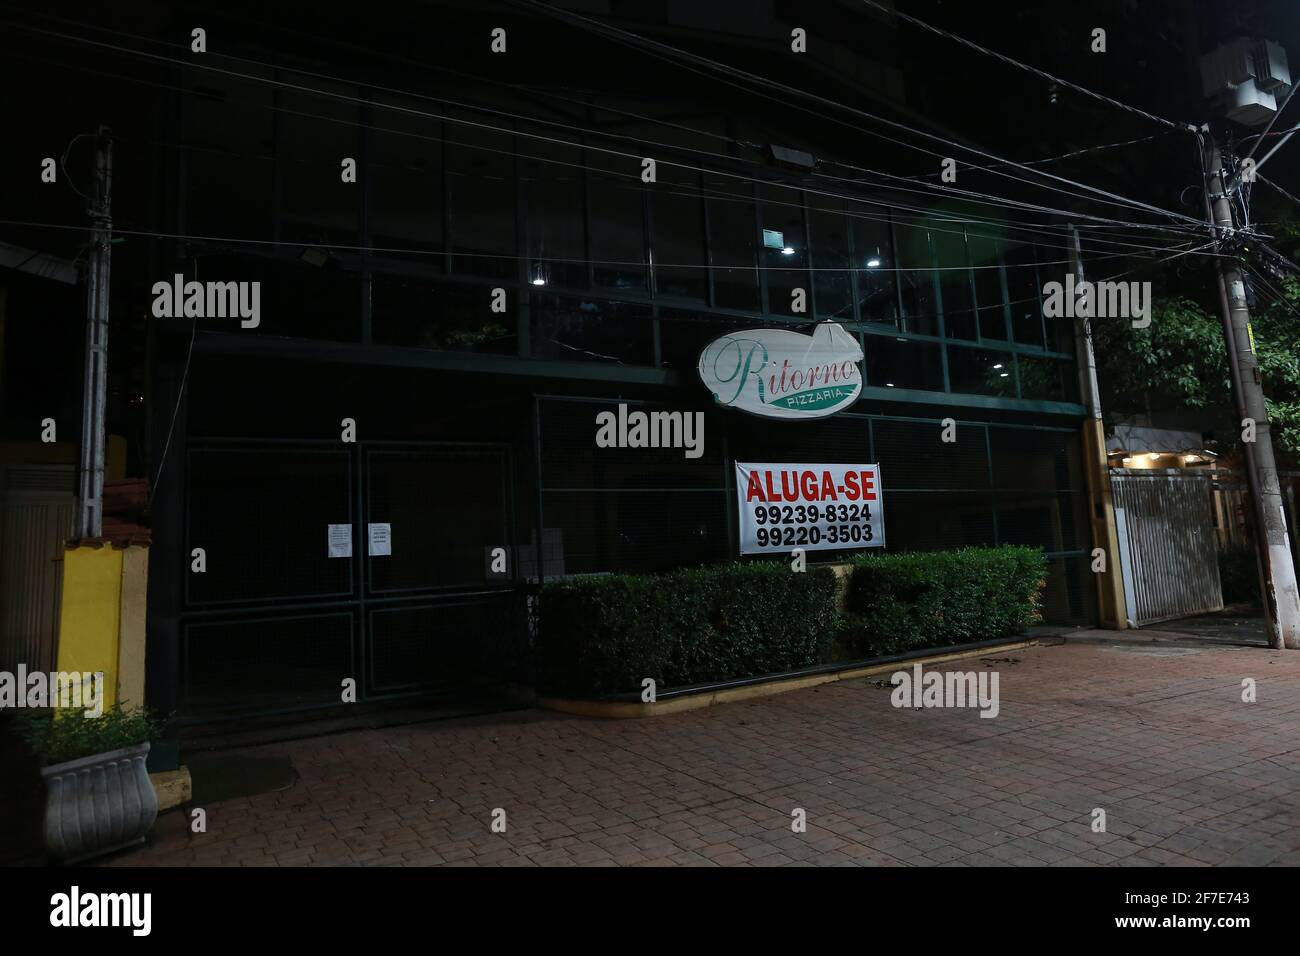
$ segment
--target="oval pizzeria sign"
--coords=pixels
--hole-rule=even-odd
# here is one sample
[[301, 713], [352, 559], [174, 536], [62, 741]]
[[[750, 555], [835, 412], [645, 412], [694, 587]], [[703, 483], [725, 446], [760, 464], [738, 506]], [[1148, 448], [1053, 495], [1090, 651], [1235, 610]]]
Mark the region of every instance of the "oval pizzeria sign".
[[714, 340], [701, 353], [698, 366], [699, 376], [719, 404], [768, 417], [790, 419], [826, 417], [848, 407], [857, 399], [863, 383], [858, 364], [864, 356], [858, 341], [835, 322], [817, 324], [811, 336], [781, 329], [755, 329], [734, 332]]

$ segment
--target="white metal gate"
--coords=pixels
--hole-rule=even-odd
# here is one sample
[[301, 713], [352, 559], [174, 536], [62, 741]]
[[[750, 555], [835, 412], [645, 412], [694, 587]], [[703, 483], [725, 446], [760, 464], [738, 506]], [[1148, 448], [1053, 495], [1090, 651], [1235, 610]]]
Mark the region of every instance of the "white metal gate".
[[1129, 622], [1137, 626], [1224, 608], [1219, 570], [1216, 526], [1212, 506], [1213, 475], [1169, 469], [1154, 470], [1112, 469], [1111, 479]]
[[30, 671], [53, 671], [57, 655], [64, 544], [73, 533], [76, 499], [72, 491], [75, 481], [75, 467], [68, 465], [13, 465], [0, 469], [0, 669], [14, 671], [20, 662]]

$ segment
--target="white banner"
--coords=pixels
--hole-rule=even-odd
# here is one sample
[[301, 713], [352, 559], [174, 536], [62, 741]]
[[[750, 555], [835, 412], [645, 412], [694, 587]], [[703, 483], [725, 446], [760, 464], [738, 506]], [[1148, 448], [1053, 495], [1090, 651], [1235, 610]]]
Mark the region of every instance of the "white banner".
[[883, 516], [883, 495], [878, 464], [735, 463], [739, 513], [740, 554], [788, 553], [797, 548], [805, 550], [835, 550], [885, 546]]

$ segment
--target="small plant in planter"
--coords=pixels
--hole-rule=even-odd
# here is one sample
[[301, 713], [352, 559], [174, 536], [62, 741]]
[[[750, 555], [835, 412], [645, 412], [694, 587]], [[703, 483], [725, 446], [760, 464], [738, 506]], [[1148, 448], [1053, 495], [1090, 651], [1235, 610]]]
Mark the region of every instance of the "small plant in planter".
[[51, 716], [26, 718], [23, 734], [42, 766], [41, 774], [46, 786], [45, 843], [51, 858], [63, 862], [75, 862], [141, 842], [157, 817], [158, 803], [145, 763], [151, 742], [159, 738], [163, 724], [142, 710], [127, 711], [116, 705], [93, 718], [78, 710], [62, 710]]

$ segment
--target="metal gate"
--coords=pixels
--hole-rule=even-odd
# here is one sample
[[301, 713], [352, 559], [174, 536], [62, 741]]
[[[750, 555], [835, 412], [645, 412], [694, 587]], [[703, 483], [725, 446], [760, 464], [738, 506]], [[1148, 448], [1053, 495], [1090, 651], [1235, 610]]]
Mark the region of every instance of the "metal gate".
[[381, 443], [204, 441], [190, 444], [187, 466], [186, 555], [202, 549], [203, 571], [187, 574], [182, 629], [182, 712], [192, 717], [270, 713], [342, 704], [343, 681], [353, 680], [358, 702], [416, 695], [460, 699], [480, 697], [503, 684], [525, 683], [529, 661], [525, 590], [521, 585], [514, 534], [512, 457], [508, 445], [478, 443]]
[[75, 467], [68, 465], [12, 465], [0, 469], [0, 670], [13, 672], [21, 662], [30, 671], [53, 671], [57, 657], [64, 543], [72, 536], [75, 519]]
[[1218, 564], [1217, 532], [1212, 503], [1213, 484], [1211, 475], [1182, 472], [1175, 469], [1150, 470], [1112, 469], [1111, 479], [1129, 623], [1138, 626], [1224, 608]]

